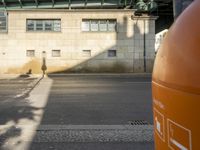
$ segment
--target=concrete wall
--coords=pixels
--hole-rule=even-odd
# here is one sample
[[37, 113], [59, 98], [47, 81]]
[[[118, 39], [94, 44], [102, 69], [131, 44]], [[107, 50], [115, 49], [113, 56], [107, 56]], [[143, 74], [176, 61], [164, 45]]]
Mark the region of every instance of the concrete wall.
[[[69, 11], [63, 10], [15, 10], [11, 11], [8, 11], [8, 33], [0, 33], [0, 73], [25, 73], [31, 68], [32, 73], [41, 73], [42, 55], [42, 51], [46, 51], [46, 56], [47, 72], [59, 72], [71, 70], [79, 71], [80, 70], [102, 72], [106, 71], [121, 72], [144, 72], [144, 34], [145, 32], [146, 62], [146, 71], [151, 72], [153, 64], [155, 48], [154, 49], [155, 39], [155, 17], [142, 16], [138, 17], [137, 16], [130, 18], [133, 14], [133, 10], [73, 10]], [[81, 20], [86, 19], [117, 19], [117, 32], [81, 32]], [[31, 19], [37, 19], [61, 19], [61, 32], [26, 32], [26, 19]], [[107, 56], [107, 51], [111, 49], [117, 49], [117, 57], [111, 58]], [[52, 50], [61, 50], [61, 57], [51, 57]], [[35, 50], [35, 57], [31, 58], [26, 56], [26, 50]], [[91, 50], [91, 57], [82, 57], [82, 50]]]

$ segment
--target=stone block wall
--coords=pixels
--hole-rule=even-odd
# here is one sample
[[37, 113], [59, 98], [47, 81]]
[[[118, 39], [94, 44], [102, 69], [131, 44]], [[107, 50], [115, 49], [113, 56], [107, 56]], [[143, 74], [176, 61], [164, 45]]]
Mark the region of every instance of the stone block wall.
[[[146, 58], [146, 71], [151, 73], [153, 64], [155, 47], [154, 49], [155, 37], [155, 17], [143, 16], [140, 17], [134, 16], [132, 20], [133, 10], [53, 10], [16, 10], [8, 11], [8, 33], [0, 33], [0, 62], [1, 64], [0, 73], [25, 73], [31, 69], [33, 73], [41, 73], [42, 57], [42, 52], [46, 51], [46, 58], [47, 72], [52, 73], [60, 72], [77, 71], [108, 72], [144, 72], [144, 58]], [[83, 32], [81, 29], [81, 25], [82, 19], [117, 19], [117, 28], [116, 32]], [[61, 19], [61, 32], [26, 32], [26, 19]], [[26, 57], [26, 50], [35, 50], [35, 57]], [[52, 57], [52, 50], [61, 50], [61, 57]], [[108, 50], [117, 50], [117, 57], [108, 57]], [[91, 56], [87, 57], [83, 56], [83, 50], [91, 50]], [[145, 50], [146, 56], [144, 56], [144, 42], [145, 44]], [[144, 32], [145, 34], [145, 43], [144, 40]]]

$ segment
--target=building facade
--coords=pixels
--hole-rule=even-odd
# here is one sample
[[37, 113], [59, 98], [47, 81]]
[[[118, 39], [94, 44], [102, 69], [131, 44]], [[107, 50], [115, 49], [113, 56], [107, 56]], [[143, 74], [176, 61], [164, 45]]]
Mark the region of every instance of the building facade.
[[20, 9], [18, 10], [9, 10], [0, 12], [0, 73], [18, 73], [22, 74], [27, 73], [42, 73], [41, 66], [45, 63], [48, 73], [75, 72], [151, 72], [152, 70], [155, 54], [155, 21], [156, 17], [144, 15], [140, 16], [134, 16], [134, 9], [77, 9], [73, 10], [59, 9]]

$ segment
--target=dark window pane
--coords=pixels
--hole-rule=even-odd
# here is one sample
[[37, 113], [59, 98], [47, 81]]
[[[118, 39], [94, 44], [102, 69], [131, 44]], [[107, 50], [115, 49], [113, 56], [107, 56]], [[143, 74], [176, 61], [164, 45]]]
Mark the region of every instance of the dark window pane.
[[108, 50], [108, 57], [116, 57], [117, 55], [117, 54], [116, 50]]

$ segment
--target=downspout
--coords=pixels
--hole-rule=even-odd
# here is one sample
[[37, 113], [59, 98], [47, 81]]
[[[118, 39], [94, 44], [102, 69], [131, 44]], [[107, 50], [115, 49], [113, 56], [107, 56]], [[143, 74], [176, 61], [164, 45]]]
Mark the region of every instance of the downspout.
[[146, 72], [146, 21], [144, 18], [144, 31], [143, 35], [144, 49], [143, 53], [144, 61], [144, 72]]

